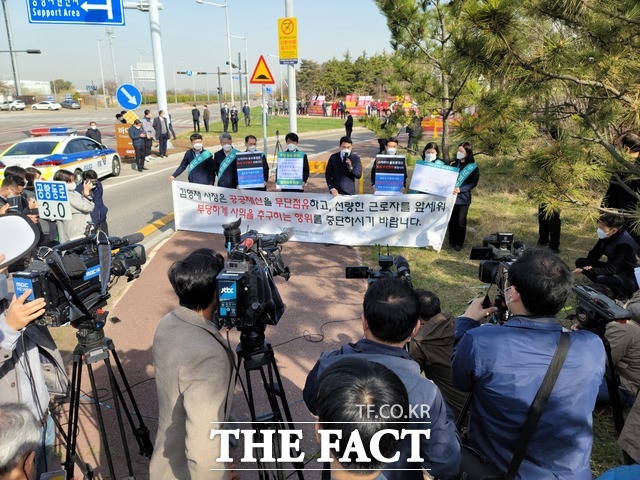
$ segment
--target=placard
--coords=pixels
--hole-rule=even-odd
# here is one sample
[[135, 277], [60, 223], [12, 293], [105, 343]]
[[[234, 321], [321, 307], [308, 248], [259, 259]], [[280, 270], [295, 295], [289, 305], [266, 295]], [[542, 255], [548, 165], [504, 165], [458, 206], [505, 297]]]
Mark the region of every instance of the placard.
[[243, 189], [256, 188], [260, 188], [264, 187], [264, 173], [261, 152], [240, 152], [236, 154], [236, 162], [238, 181], [238, 188]]
[[374, 182], [376, 191], [375, 192], [376, 195], [401, 195], [404, 187], [406, 168], [404, 156], [378, 155], [376, 157], [375, 175]]
[[292, 189], [299, 190], [303, 188], [303, 167], [305, 153], [298, 151], [294, 152], [282, 151], [277, 153], [276, 188], [283, 190]]
[[414, 170], [411, 181], [410, 188], [415, 191], [427, 193], [445, 197], [452, 196], [458, 176], [459, 170], [458, 168], [442, 164], [437, 164], [433, 162], [417, 161]]
[[60, 181], [34, 181], [35, 191], [38, 207], [38, 213], [40, 218], [50, 220], [71, 220], [72, 216], [70, 203], [68, 198], [67, 183]]

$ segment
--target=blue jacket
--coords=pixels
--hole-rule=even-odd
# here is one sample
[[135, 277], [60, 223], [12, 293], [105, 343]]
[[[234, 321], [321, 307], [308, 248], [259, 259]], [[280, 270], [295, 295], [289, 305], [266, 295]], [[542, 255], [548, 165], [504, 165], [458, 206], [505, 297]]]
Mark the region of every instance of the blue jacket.
[[[99, 181], [95, 183], [96, 187], [92, 190], [91, 195], [94, 204], [94, 208], [90, 214], [92, 223], [96, 224], [100, 224], [106, 222], [107, 218], [108, 209], [104, 203], [103, 198], [103, 194], [104, 192], [102, 183]], [[83, 192], [83, 183], [81, 183], [76, 186], [76, 191], [82, 194]]]
[[[480, 178], [479, 167], [476, 167], [473, 171], [465, 180], [460, 187], [459, 186], [460, 191], [457, 195], [455, 204], [460, 205], [470, 205], [472, 201], [472, 189], [476, 187]], [[465, 166], [469, 164], [462, 164], [458, 159], [452, 163], [452, 166], [458, 168], [462, 171]]]
[[[461, 390], [473, 392], [469, 432], [470, 442], [501, 470], [506, 472], [530, 406], [541, 384], [558, 344], [562, 327], [554, 317], [545, 318], [526, 316], [513, 317], [502, 326], [481, 326], [470, 318], [460, 317], [456, 319], [455, 335], [460, 341], [454, 349], [452, 368], [453, 384]], [[570, 347], [564, 364], [526, 452], [518, 473], [518, 479], [535, 480], [551, 478], [591, 480], [590, 455], [593, 441], [592, 413], [605, 366], [605, 351], [601, 340], [593, 333], [581, 330], [570, 333]]]
[[132, 141], [132, 145], [139, 148], [144, 147], [145, 143], [145, 138], [140, 135], [146, 132], [141, 128], [137, 128], [134, 124], [128, 130], [128, 134]]
[[413, 413], [409, 416], [413, 418], [405, 428], [414, 429], [431, 429], [431, 436], [428, 440], [421, 436], [421, 453], [426, 462], [422, 464], [407, 464], [411, 447], [409, 438], [402, 439], [399, 444], [400, 458], [398, 462], [386, 464], [387, 470], [382, 470], [387, 480], [423, 480], [422, 472], [416, 469], [423, 467], [433, 476], [440, 479], [457, 478], [461, 459], [459, 437], [453, 420], [449, 415], [446, 405], [437, 387], [432, 382], [421, 376], [418, 364], [410, 358], [404, 349], [390, 346], [366, 339], [362, 339], [354, 344], [348, 344], [335, 351], [324, 352], [309, 374], [303, 392], [303, 398], [312, 414], [316, 414], [316, 394], [318, 377], [330, 364], [346, 355], [357, 355], [368, 360], [383, 364], [397, 375], [406, 387], [408, 393], [410, 406], [415, 409], [416, 414], [420, 414], [420, 406], [429, 405], [429, 413], [416, 420]]
[[[215, 171], [214, 157], [212, 155], [210, 158], [202, 162], [188, 173], [188, 180], [190, 183], [194, 183], [206, 185], [213, 185], [216, 176]], [[196, 155], [194, 149], [190, 149], [186, 151], [181, 163], [172, 175], [173, 177], [177, 177], [188, 168], [189, 164], [193, 161]], [[206, 148], [201, 151], [206, 151]]]

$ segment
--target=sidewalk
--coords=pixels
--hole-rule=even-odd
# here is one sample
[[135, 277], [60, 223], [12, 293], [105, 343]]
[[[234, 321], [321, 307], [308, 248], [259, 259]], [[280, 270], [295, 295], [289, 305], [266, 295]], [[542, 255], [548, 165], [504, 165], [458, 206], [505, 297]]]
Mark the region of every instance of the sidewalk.
[[[295, 426], [303, 430], [301, 448], [309, 461], [319, 450], [313, 431], [313, 419], [302, 400], [302, 390], [307, 374], [323, 351], [334, 349], [361, 337], [362, 329], [360, 317], [366, 280], [349, 280], [344, 278], [345, 265], [372, 264], [369, 258], [362, 259], [356, 248], [345, 246], [299, 243], [291, 241], [283, 246], [283, 258], [292, 271], [290, 280], [275, 279], [287, 309], [278, 325], [266, 327], [266, 338], [272, 345]], [[181, 231], [172, 234], [148, 254], [148, 261], [140, 277], [132, 283], [112, 310], [111, 316], [120, 319], [119, 323], [106, 323], [105, 334], [112, 339], [147, 426], [151, 432], [151, 441], [155, 440], [158, 413], [151, 351], [154, 334], [160, 319], [178, 305], [167, 278], [168, 267], [175, 261], [185, 257], [195, 249], [205, 247], [224, 252], [223, 234], [206, 234]], [[81, 406], [81, 424], [79, 440], [79, 450], [83, 459], [96, 468], [96, 472], [108, 479], [104, 447], [99, 437], [93, 406], [84, 402]], [[116, 476], [122, 476], [126, 471], [114, 410], [103, 408], [111, 455], [116, 465]], [[139, 479], [148, 478], [148, 459], [138, 455], [135, 440], [128, 434], [135, 476]], [[360, 155], [364, 165], [369, 164], [377, 152], [377, 142], [373, 139], [354, 145], [354, 151]], [[270, 411], [259, 377], [254, 371], [253, 382], [257, 415]], [[235, 397], [235, 410], [240, 422], [250, 420], [247, 403], [238, 384]], [[307, 189], [312, 192], [327, 192], [323, 174], [313, 174]], [[100, 364], [95, 370], [99, 388], [106, 388], [105, 368]], [[106, 390], [101, 390], [101, 401], [109, 407], [114, 404]], [[239, 333], [234, 329], [227, 334], [231, 344], [238, 345]], [[258, 478], [257, 472], [240, 472], [241, 479]], [[321, 478], [318, 471], [305, 471], [305, 479]], [[88, 379], [83, 379], [83, 392], [90, 392]], [[237, 447], [231, 454], [240, 458], [243, 452]], [[329, 153], [318, 155], [317, 160], [328, 159]], [[313, 461], [308, 466], [314, 468], [319, 466]], [[238, 428], [248, 428], [242, 422]]]

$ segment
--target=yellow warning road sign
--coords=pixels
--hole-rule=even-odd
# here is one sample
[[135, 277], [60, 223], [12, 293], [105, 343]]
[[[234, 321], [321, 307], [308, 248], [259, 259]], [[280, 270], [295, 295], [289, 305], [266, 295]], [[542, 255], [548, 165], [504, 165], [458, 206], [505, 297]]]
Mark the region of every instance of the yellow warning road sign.
[[268, 66], [262, 54], [257, 63], [250, 81], [251, 84], [274, 84], [275, 82], [274, 78], [270, 71]]

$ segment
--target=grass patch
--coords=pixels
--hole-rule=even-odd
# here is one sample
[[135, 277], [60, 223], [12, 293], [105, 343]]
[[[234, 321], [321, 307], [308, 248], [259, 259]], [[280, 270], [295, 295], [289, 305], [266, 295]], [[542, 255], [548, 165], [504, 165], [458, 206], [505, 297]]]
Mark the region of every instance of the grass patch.
[[[468, 218], [467, 234], [463, 251], [457, 252], [446, 247], [439, 252], [424, 248], [391, 248], [391, 255], [403, 255], [409, 261], [414, 286], [428, 289], [437, 293], [441, 300], [443, 309], [455, 315], [463, 314], [469, 300], [477, 294], [485, 291], [478, 277], [478, 261], [469, 260], [470, 247], [482, 245], [482, 238], [494, 232], [513, 232], [516, 239], [530, 246], [535, 246], [538, 238], [537, 205], [528, 196], [529, 181], [521, 176], [517, 165], [510, 159], [499, 160], [482, 157], [477, 160], [481, 174], [479, 185], [473, 192], [473, 199]], [[562, 212], [561, 258], [573, 269], [575, 258], [586, 255], [597, 240], [595, 233], [595, 222], [588, 220], [588, 212], [580, 208], [567, 206]], [[591, 461], [594, 478], [609, 468], [622, 464], [622, 453], [617, 443], [610, 408], [594, 411], [594, 444]], [[369, 265], [377, 265], [377, 248], [372, 247], [362, 256], [369, 259]], [[567, 313], [572, 313], [575, 303], [571, 298]], [[565, 314], [561, 313], [559, 317], [562, 322], [568, 324]], [[588, 283], [581, 277], [577, 277], [576, 283]], [[496, 290], [493, 286], [489, 292], [491, 297], [495, 296]], [[414, 162], [408, 161], [409, 170]]]
[[[306, 132], [336, 129], [344, 127], [344, 120], [339, 118], [325, 117], [313, 117], [299, 116], [297, 119], [298, 128], [297, 133], [300, 135]], [[242, 114], [240, 115], [239, 126], [239, 131], [235, 133], [231, 132], [231, 123], [228, 129], [235, 142], [243, 142], [245, 136], [251, 134], [261, 140], [263, 133], [263, 128], [261, 122], [261, 108], [253, 108], [251, 116], [251, 127], [246, 127], [244, 123], [244, 118]], [[267, 135], [269, 137], [275, 136], [278, 130], [280, 134], [280, 140], [284, 146], [284, 137], [289, 131], [289, 118], [284, 116], [272, 116], [268, 118]], [[203, 123], [201, 119], [201, 133], [203, 137], [203, 143], [205, 147], [217, 146], [219, 143], [218, 136], [224, 131], [222, 122], [218, 121], [209, 123], [210, 132], [205, 132]], [[187, 149], [191, 147], [189, 137], [193, 132], [189, 131], [178, 135], [177, 140], [171, 140], [175, 147]]]

